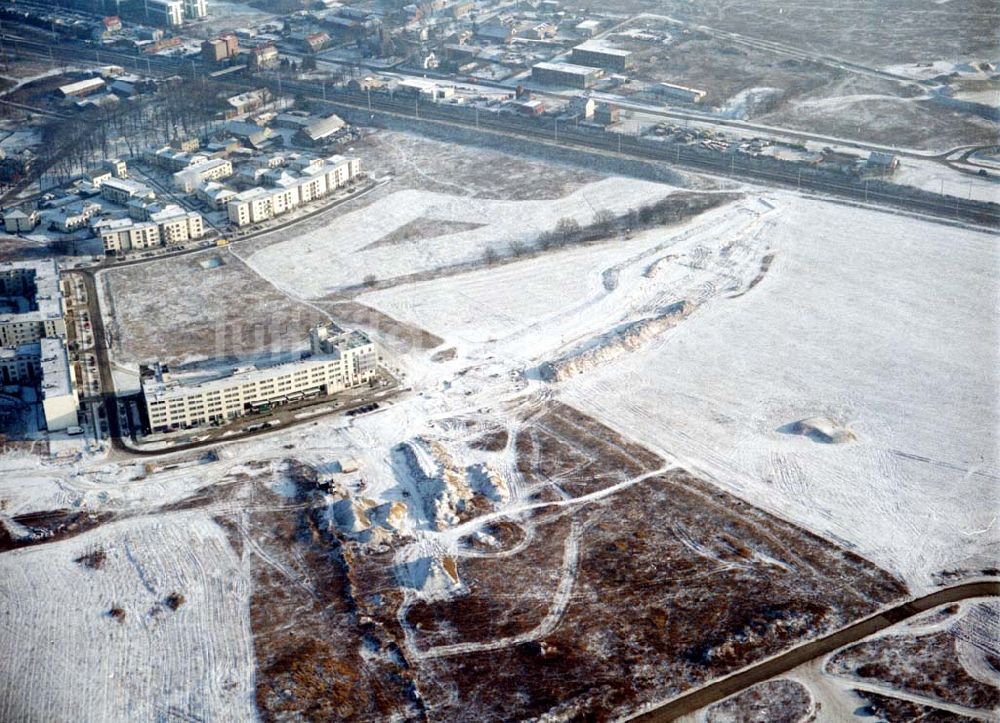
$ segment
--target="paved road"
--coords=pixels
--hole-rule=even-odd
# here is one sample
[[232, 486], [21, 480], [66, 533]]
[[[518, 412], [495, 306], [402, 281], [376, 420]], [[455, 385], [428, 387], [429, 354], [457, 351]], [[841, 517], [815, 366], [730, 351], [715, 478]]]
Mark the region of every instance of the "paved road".
[[907, 619], [941, 605], [974, 598], [1000, 596], [1000, 580], [985, 580], [952, 586], [883, 611], [819, 639], [809, 642], [682, 695], [654, 709], [632, 718], [641, 723], [662, 723], [692, 713], [761, 682], [765, 681], [899, 623]]
[[[97, 288], [93, 272], [83, 269], [71, 272], [82, 276], [87, 296], [87, 303], [94, 341], [93, 350], [96, 358], [101, 390], [101, 397], [86, 397], [83, 401], [103, 404], [108, 427], [109, 436], [113, 448], [120, 451], [126, 451], [121, 441], [122, 432], [118, 410], [118, 403], [116, 398], [107, 345], [107, 337], [103, 319], [100, 312]], [[99, 426], [99, 420], [95, 418], [94, 424]]]

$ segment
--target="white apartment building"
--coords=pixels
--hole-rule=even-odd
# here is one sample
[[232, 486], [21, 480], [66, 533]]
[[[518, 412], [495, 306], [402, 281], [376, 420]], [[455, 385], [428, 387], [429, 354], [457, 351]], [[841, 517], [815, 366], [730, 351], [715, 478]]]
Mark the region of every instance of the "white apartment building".
[[207, 0], [184, 0], [184, 14], [185, 18], [194, 20], [206, 18], [208, 14]]
[[73, 204], [63, 207], [49, 217], [59, 230], [65, 233], [69, 233], [86, 227], [92, 217], [102, 210], [98, 204], [87, 202], [80, 204]]
[[27, 306], [25, 310], [0, 312], [0, 347], [17, 347], [38, 341], [45, 337], [66, 336], [66, 328], [63, 316], [65, 309], [57, 267], [53, 260], [0, 263], [0, 296], [19, 300], [18, 306]]
[[231, 222], [241, 226], [266, 220], [272, 217], [271, 206], [271, 191], [258, 187], [235, 195], [227, 204], [228, 217]]
[[77, 424], [78, 400], [71, 367], [64, 342], [66, 331], [64, 317], [65, 309], [58, 269], [54, 260], [0, 263], [0, 294], [6, 307], [13, 310], [0, 315], [0, 380], [5, 384], [22, 384], [39, 381], [47, 428], [52, 432]]
[[119, 159], [108, 159], [102, 162], [102, 167], [111, 173], [113, 177], [123, 179], [128, 179], [128, 171], [126, 161]]
[[189, 167], [209, 160], [209, 157], [203, 154], [176, 149], [170, 146], [166, 146], [147, 156], [152, 162], [159, 166], [175, 172], [183, 170]]
[[275, 188], [255, 188], [236, 195], [227, 203], [229, 221], [239, 226], [260, 222], [282, 214], [297, 206], [328, 194], [345, 185], [362, 172], [360, 160], [334, 156], [330, 158], [294, 162], [292, 166], [301, 172], [298, 176], [276, 169], [266, 172], [264, 178], [274, 184]]
[[161, 243], [168, 244], [180, 243], [193, 239], [198, 239], [204, 237], [204, 226], [202, 216], [194, 211], [186, 212], [177, 206], [170, 206], [160, 211], [150, 214], [150, 221], [158, 226]]
[[3, 220], [5, 231], [9, 234], [14, 234], [31, 231], [36, 227], [40, 218], [38, 211], [33, 209], [26, 212], [20, 209], [15, 208], [3, 214]]
[[212, 181], [216, 181], [233, 176], [233, 165], [228, 159], [218, 158], [194, 164], [173, 174], [173, 180], [175, 187], [187, 194], [193, 193], [201, 184]]
[[106, 253], [126, 252], [137, 249], [144, 249], [161, 245], [160, 231], [158, 225], [152, 221], [138, 222], [131, 219], [121, 219], [107, 222], [97, 227], [104, 249]]
[[47, 429], [51, 431], [59, 431], [78, 424], [79, 401], [67, 352], [63, 339], [59, 338], [45, 338], [40, 340], [41, 394]]
[[210, 424], [218, 424], [255, 412], [265, 411], [275, 406], [367, 385], [375, 379], [380, 360], [378, 347], [365, 334], [328, 325], [311, 330], [312, 354], [298, 361], [267, 367], [249, 367], [235, 370], [230, 376], [189, 385], [160, 375], [145, 379], [142, 385], [146, 414], [150, 430], [155, 433]]
[[106, 200], [124, 206], [133, 198], [150, 199], [155, 198], [155, 194], [147, 185], [125, 178], [111, 178], [101, 183], [101, 196]]
[[236, 192], [217, 182], [209, 182], [196, 189], [196, 197], [216, 210], [226, 209], [228, 202], [236, 196]]
[[0, 347], [0, 383], [7, 385], [32, 383], [41, 377], [41, 367], [40, 363], [41, 355], [39, 342], [33, 342], [13, 347]]

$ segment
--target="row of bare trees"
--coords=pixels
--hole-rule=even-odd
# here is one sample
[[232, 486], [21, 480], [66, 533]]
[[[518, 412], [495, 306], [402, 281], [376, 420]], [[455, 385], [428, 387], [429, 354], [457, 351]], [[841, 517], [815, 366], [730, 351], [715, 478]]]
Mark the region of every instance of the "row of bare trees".
[[603, 208], [596, 211], [591, 222], [584, 227], [573, 217], [565, 217], [559, 220], [554, 229], [540, 233], [533, 246], [517, 240], [510, 242], [505, 253], [489, 246], [483, 253], [483, 264], [493, 265], [505, 258], [517, 258], [535, 250], [543, 252], [555, 248], [607, 239], [614, 234], [671, 224], [698, 214], [733, 199], [736, 195], [718, 194], [676, 194], [672, 197], [631, 209], [618, 216], [609, 209]]
[[217, 113], [221, 105], [216, 91], [206, 84], [198, 82], [183, 82], [163, 87], [156, 95], [136, 98], [85, 110], [68, 117], [55, 119], [41, 127], [41, 148], [35, 170], [36, 177], [50, 181], [49, 185], [62, 183], [83, 172], [100, 160], [118, 155], [136, 158], [149, 146], [166, 143], [177, 137], [198, 134], [207, 130], [207, 124]]

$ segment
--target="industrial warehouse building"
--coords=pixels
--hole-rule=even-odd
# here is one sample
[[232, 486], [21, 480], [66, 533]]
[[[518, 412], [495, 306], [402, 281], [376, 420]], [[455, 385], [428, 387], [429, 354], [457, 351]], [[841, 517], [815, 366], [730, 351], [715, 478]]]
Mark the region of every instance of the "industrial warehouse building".
[[585, 43], [573, 48], [571, 55], [571, 59], [574, 64], [602, 68], [613, 71], [624, 72], [634, 65], [631, 51], [612, 48], [594, 43]]
[[655, 92], [664, 97], [688, 103], [699, 103], [706, 97], [706, 91], [666, 82], [658, 83], [654, 88]]
[[599, 68], [589, 67], [565, 63], [559, 63], [541, 62], [532, 67], [532, 81], [544, 85], [564, 86], [583, 89], [591, 87], [602, 77], [603, 71]]
[[161, 373], [146, 378], [141, 384], [148, 427], [153, 433], [226, 422], [245, 415], [268, 410], [276, 406], [331, 394], [368, 384], [375, 379], [380, 360], [379, 351], [375, 343], [362, 332], [345, 330], [330, 324], [312, 328], [310, 332], [311, 354], [298, 361], [267, 367], [251, 367], [235, 370], [230, 376], [188, 385]]

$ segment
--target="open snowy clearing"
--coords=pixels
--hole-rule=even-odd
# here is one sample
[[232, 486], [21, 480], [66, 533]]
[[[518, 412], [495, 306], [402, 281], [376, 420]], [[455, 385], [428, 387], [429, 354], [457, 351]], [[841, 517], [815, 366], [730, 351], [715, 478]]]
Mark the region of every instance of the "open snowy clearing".
[[401, 320], [421, 325], [473, 357], [497, 358], [516, 370], [545, 361], [549, 356], [574, 347], [622, 323], [652, 315], [674, 302], [689, 300], [701, 304], [713, 298], [742, 291], [758, 272], [765, 252], [764, 233], [776, 211], [768, 201], [755, 197], [715, 209], [679, 226], [645, 231], [630, 239], [616, 239], [598, 245], [565, 250], [497, 268], [365, 294], [359, 300]]
[[[410, 190], [394, 193], [361, 209], [333, 219], [328, 226], [261, 249], [245, 260], [254, 270], [277, 287], [301, 298], [317, 299], [360, 284], [368, 273], [384, 279], [428, 272], [455, 265], [480, 261], [488, 248], [503, 255], [512, 241], [531, 245], [542, 231], [552, 230], [561, 218], [571, 217], [582, 225], [590, 223], [598, 209], [608, 209], [617, 215], [648, 202], [660, 200], [676, 190], [670, 186], [631, 179], [613, 178], [588, 184], [563, 198], [547, 201], [505, 201], [463, 197], [440, 193]], [[419, 219], [480, 224], [476, 229], [387, 245], [373, 245]]]
[[[994, 562], [989, 554], [1000, 540], [998, 479], [997, 328], [997, 251], [994, 237], [872, 212], [782, 197], [783, 215], [766, 235], [776, 259], [765, 281], [750, 294], [711, 306], [632, 355], [571, 380], [558, 394], [632, 437], [709, 475], [750, 501], [855, 547], [860, 554], [899, 574], [917, 590], [930, 588], [934, 574], [950, 568], [976, 569]], [[779, 427], [820, 414], [851, 425], [858, 441], [829, 446], [779, 431]]]
[[939, 193], [964, 199], [971, 199], [989, 202], [1000, 202], [1000, 181], [996, 180], [995, 176], [987, 178], [961, 172], [946, 165], [929, 160], [907, 158], [900, 166], [893, 178], [894, 182], [919, 188], [934, 193]]
[[[436, 333], [459, 351], [452, 370], [476, 361], [505, 371], [528, 370], [548, 358], [612, 339], [651, 309], [676, 299], [696, 299], [696, 312], [673, 329], [600, 354], [590, 363], [567, 368], [579, 376], [555, 388], [561, 397], [682, 464], [707, 473], [748, 500], [849, 545], [920, 590], [933, 585], [936, 573], [955, 568], [976, 570], [994, 563], [988, 552], [1000, 541], [997, 442], [997, 282], [991, 277], [999, 258], [992, 236], [871, 211], [850, 209], [779, 194], [772, 201], [776, 208], [751, 224], [747, 201], [717, 209], [669, 233], [649, 232], [627, 242], [565, 251], [540, 259], [365, 295], [363, 302]], [[785, 431], [797, 422], [818, 417], [845, 428], [856, 440], [832, 446]], [[452, 390], [478, 391], [466, 377], [454, 380]], [[436, 378], [434, 368], [420, 367], [426, 381]], [[669, 281], [656, 285], [657, 270]]]
[[[253, 651], [248, 622], [249, 587], [221, 528], [198, 512], [115, 523], [71, 539], [0, 555], [0, 649], [4, 661], [0, 691], [0, 719], [5, 721], [78, 720], [120, 721], [182, 719], [255, 720], [252, 690]], [[93, 568], [74, 560], [99, 550], [105, 558]], [[174, 593], [184, 596], [181, 604], [172, 610], [167, 598]], [[114, 607], [124, 612], [119, 619], [109, 613]]]

